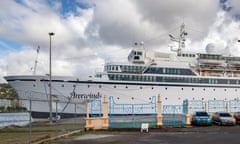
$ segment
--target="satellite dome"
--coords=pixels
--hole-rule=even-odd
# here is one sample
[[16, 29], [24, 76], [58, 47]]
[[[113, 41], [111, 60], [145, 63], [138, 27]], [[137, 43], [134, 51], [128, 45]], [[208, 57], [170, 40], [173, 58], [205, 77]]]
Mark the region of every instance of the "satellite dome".
[[214, 43], [209, 43], [208, 45], [207, 43], [206, 49], [205, 49], [208, 54], [216, 54], [216, 48]]

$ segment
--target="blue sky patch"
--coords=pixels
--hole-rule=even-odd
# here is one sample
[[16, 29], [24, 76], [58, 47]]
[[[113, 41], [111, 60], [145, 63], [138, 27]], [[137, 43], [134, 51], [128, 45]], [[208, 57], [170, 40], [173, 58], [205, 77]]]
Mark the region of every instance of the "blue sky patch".
[[87, 9], [91, 7], [89, 4], [82, 2], [74, 0], [47, 0], [47, 1], [50, 6], [57, 2], [60, 2], [62, 6], [60, 10], [61, 15], [64, 17], [70, 13], [74, 14], [75, 16], [79, 15], [79, 12], [76, 10], [79, 8], [83, 9]]
[[232, 6], [229, 5], [228, 0], [220, 0], [220, 6], [224, 11], [228, 12], [232, 10]]
[[21, 44], [16, 42], [17, 41], [11, 41], [11, 40], [0, 37], [0, 50], [3, 51], [17, 51], [21, 49], [22, 45]]

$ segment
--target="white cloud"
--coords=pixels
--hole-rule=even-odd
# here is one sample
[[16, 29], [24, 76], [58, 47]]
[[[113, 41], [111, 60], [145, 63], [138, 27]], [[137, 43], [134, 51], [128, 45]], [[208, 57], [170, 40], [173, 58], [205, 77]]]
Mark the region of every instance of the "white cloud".
[[[53, 74], [58, 75], [68, 75], [85, 76], [92, 75], [95, 70], [103, 66], [104, 63], [110, 61], [126, 61], [128, 52], [134, 42], [145, 41], [145, 47], [148, 49], [156, 49], [167, 50], [169, 42], [168, 33], [177, 34], [177, 29], [184, 20], [189, 36], [187, 49], [197, 51], [203, 51], [207, 43], [216, 43], [221, 52], [226, 52], [227, 47], [232, 54], [239, 55], [238, 46], [235, 42], [238, 37], [239, 29], [239, 21], [234, 20], [233, 16], [239, 14], [238, 1], [236, 0], [229, 1], [229, 6], [234, 6], [233, 10], [227, 13], [221, 11], [219, 1], [217, 0], [204, 0], [200, 1], [184, 0], [180, 1], [176, 0], [161, 1], [157, 0], [108, 0], [104, 1], [90, 0], [79, 0], [79, 3], [87, 4], [89, 8], [85, 9], [78, 7], [75, 12], [69, 11], [63, 15], [61, 9], [64, 5], [60, 2], [52, 2], [51, 6], [45, 1], [35, 1], [25, 0], [20, 4], [14, 1], [4, 0], [0, 2], [0, 37], [22, 44], [20, 50], [16, 50], [9, 48], [8, 52], [4, 52], [4, 54], [9, 54], [4, 57], [0, 56], [0, 75], [13, 74], [32, 74], [31, 69], [34, 65], [36, 54], [35, 48], [39, 45], [41, 47], [38, 60], [37, 74], [44, 74], [48, 73], [49, 45], [49, 32], [54, 32], [55, 34], [52, 38], [52, 44]], [[9, 47], [4, 42], [0, 42], [0, 47]]]
[[215, 20], [215, 21], [210, 28], [209, 27], [208, 34], [202, 40], [191, 43], [192, 47], [192, 50], [198, 51], [205, 52], [205, 48], [208, 43], [212, 43], [215, 45], [217, 52], [226, 55], [231, 55], [238, 56], [240, 55], [239, 46], [240, 46], [237, 40], [240, 39], [239, 32], [240, 34], [240, 24], [239, 22], [234, 20], [229, 17], [229, 14], [223, 11], [219, 11]]

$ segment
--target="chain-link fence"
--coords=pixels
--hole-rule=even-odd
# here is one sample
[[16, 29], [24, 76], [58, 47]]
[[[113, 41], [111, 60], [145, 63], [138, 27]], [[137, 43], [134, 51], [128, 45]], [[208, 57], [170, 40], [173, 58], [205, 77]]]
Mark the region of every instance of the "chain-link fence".
[[83, 131], [85, 124], [85, 116], [86, 112], [85, 111], [86, 106], [84, 102], [78, 103], [71, 101], [52, 101], [52, 121], [49, 117], [50, 115], [49, 111], [49, 107], [50, 101], [45, 100], [27, 99], [6, 99], [11, 102], [6, 105], [2, 104], [1, 108], [2, 107], [0, 115], [0, 135], [1, 139], [0, 144], [5, 144], [9, 143], [14, 144], [14, 143], [19, 144], [42, 143], [44, 140], [48, 140], [65, 135], [69, 133]]

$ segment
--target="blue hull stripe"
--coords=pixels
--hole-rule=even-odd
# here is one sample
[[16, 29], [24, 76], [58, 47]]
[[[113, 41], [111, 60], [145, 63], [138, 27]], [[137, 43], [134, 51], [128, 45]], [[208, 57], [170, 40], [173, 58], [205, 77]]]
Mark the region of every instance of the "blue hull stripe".
[[153, 84], [145, 83], [130, 83], [114, 82], [101, 82], [91, 81], [93, 82], [87, 81], [67, 81], [73, 83], [78, 83], [93, 84], [102, 84], [117, 85], [132, 85], [147, 86], [166, 86], [164, 87], [168, 86], [183, 87], [210, 87], [225, 88], [240, 88], [240, 86], [232, 86], [228, 85], [224, 86], [215, 84], [216, 85], [202, 85], [194, 84], [196, 85], [192, 84], [191, 85], [181, 84], [173, 84], [167, 83], [161, 84], [151, 83]]

